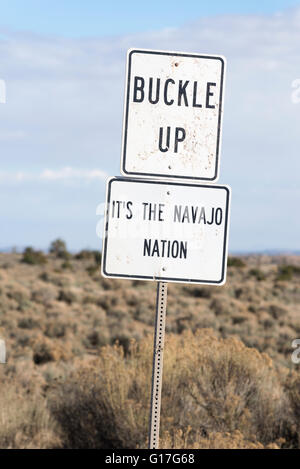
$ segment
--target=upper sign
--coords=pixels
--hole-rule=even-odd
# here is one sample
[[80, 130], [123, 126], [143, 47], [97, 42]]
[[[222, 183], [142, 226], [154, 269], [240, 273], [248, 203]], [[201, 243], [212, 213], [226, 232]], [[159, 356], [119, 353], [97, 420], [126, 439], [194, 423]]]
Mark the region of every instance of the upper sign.
[[107, 208], [103, 246], [102, 275], [110, 277], [210, 284], [221, 284], [225, 283], [226, 269], [230, 190], [227, 186], [194, 184], [142, 179], [113, 178], [108, 181], [107, 194]]
[[224, 91], [225, 59], [219, 56], [202, 55], [183, 53], [132, 49], [128, 51], [127, 66], [127, 81], [125, 97], [121, 173], [125, 175], [134, 175], [142, 177], [179, 178], [198, 180], [215, 181], [218, 177], [222, 115], [222, 106]]

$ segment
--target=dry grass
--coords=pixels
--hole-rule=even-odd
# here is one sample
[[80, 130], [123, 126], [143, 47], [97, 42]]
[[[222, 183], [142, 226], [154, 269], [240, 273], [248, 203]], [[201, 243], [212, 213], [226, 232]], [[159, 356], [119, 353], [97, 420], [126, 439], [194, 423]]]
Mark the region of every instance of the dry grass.
[[42, 449], [60, 447], [61, 443], [58, 433], [59, 429], [57, 423], [48, 410], [46, 402], [42, 396], [36, 395], [28, 396], [22, 389], [18, 389], [15, 383], [2, 383], [0, 393], [0, 447], [10, 449], [32, 449], [37, 448]]
[[[0, 254], [0, 320], [8, 352], [8, 364], [1, 366], [0, 419], [0, 448], [59, 447], [122, 448], [145, 447], [147, 440], [152, 358], [152, 339], [155, 309], [155, 288], [152, 282], [125, 281], [101, 279], [99, 271], [99, 257], [93, 252], [84, 251], [76, 256], [58, 256], [56, 252], [47, 256], [47, 263], [24, 263], [19, 254]], [[299, 381], [290, 370], [298, 366], [291, 363], [292, 341], [300, 335], [300, 319], [299, 258], [246, 257], [240, 262], [231, 258], [226, 286], [210, 287], [170, 284], [168, 289], [167, 338], [165, 356], [161, 432], [161, 446], [172, 448], [283, 448], [300, 447], [299, 406], [300, 398]]]
[[[292, 425], [287, 412], [289, 406], [278, 373], [269, 357], [245, 346], [236, 339], [219, 340], [211, 330], [203, 330], [193, 334], [187, 331], [181, 335], [171, 335], [166, 342], [161, 427], [163, 445], [175, 445], [180, 439], [184, 447], [211, 447], [214, 441], [218, 441], [218, 446], [231, 447], [261, 446], [290, 444], [286, 440]], [[71, 376], [56, 387], [50, 400], [52, 413], [61, 425], [65, 448], [133, 448], [146, 446], [150, 394], [152, 338], [148, 337], [139, 343], [133, 342], [125, 357], [123, 346], [103, 347], [99, 357], [88, 364], [83, 362]], [[230, 434], [235, 436], [230, 441]]]

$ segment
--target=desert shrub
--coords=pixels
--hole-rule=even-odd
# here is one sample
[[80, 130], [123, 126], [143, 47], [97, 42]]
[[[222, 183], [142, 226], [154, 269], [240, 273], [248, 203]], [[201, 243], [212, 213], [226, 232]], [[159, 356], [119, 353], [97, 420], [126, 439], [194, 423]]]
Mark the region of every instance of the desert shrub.
[[[149, 286], [149, 282], [151, 285], [151, 282], [144, 281], [140, 280], [132, 280], [132, 286], [135, 287], [142, 287]], [[129, 282], [129, 280], [126, 281]]]
[[[141, 354], [136, 351], [132, 353], [130, 364], [125, 361], [123, 348], [119, 346], [101, 348], [100, 358], [92, 363], [85, 364], [54, 391], [50, 399], [50, 407], [52, 414], [60, 425], [64, 436], [64, 447], [71, 448], [132, 448], [145, 444], [148, 416], [145, 407], [145, 394], [149, 399], [148, 380], [144, 380], [146, 370], [150, 371], [148, 361], [144, 363]], [[141, 367], [141, 373], [136, 373], [137, 366]]]
[[108, 278], [103, 278], [102, 276], [101, 281], [101, 286], [102, 286], [104, 290], [121, 290], [119, 289], [123, 286], [122, 281], [123, 280], [119, 280]]
[[75, 258], [79, 260], [88, 260], [93, 259], [96, 265], [100, 266], [101, 264], [101, 254], [99, 251], [93, 250], [83, 249], [85, 250], [82, 250], [78, 253], [76, 254]]
[[130, 317], [128, 312], [128, 308], [125, 306], [121, 307], [114, 307], [110, 309], [109, 314], [110, 317], [118, 320], [118, 322], [123, 320], [130, 320]]
[[224, 295], [220, 295], [217, 297], [213, 298], [210, 304], [210, 309], [213, 310], [216, 316], [223, 315], [228, 315], [233, 312], [234, 308], [232, 303], [229, 299], [229, 298]]
[[11, 299], [13, 299], [19, 304], [20, 304], [29, 300], [29, 294], [27, 290], [23, 288], [17, 287], [11, 287], [7, 293], [7, 297]]
[[97, 302], [96, 304], [106, 311], [109, 311], [114, 304], [114, 299], [112, 296], [105, 294], [103, 294], [103, 295], [97, 298]]
[[94, 329], [94, 330], [90, 331], [87, 336], [83, 341], [83, 345], [88, 348], [97, 348], [102, 347], [109, 344], [111, 342], [109, 334], [109, 331], [106, 329], [102, 329], [98, 330]]
[[282, 281], [287, 281], [292, 280], [294, 275], [300, 275], [300, 267], [292, 265], [280, 265], [282, 266], [278, 266], [276, 279]]
[[57, 321], [52, 321], [54, 322], [49, 322], [46, 324], [45, 331], [45, 335], [50, 338], [61, 338], [65, 336], [66, 327], [65, 324], [62, 323]]
[[94, 260], [96, 264], [96, 265], [101, 266], [102, 259], [102, 255], [101, 252], [97, 251], [94, 251]]
[[18, 327], [22, 329], [33, 329], [39, 327], [39, 323], [31, 317], [25, 317], [21, 319], [20, 319], [18, 323]]
[[101, 334], [97, 330], [93, 330], [89, 332], [87, 336], [87, 340], [84, 341], [84, 345], [85, 345], [88, 347], [94, 347], [96, 348], [103, 345], [107, 344], [107, 342], [105, 340], [103, 343]]
[[135, 307], [141, 304], [141, 299], [140, 295], [136, 292], [136, 289], [126, 289], [124, 292], [124, 301], [128, 304], [126, 305]]
[[43, 286], [43, 287], [33, 290], [31, 298], [34, 302], [42, 304], [47, 305], [52, 301], [56, 299], [57, 295], [56, 289], [51, 286]]
[[58, 238], [51, 243], [49, 250], [49, 252], [55, 256], [57, 258], [59, 258], [67, 260], [71, 258], [71, 254], [67, 251], [67, 247], [65, 241], [61, 240], [63, 239]]
[[46, 272], [42, 272], [39, 276], [38, 278], [45, 282], [49, 282], [49, 273], [45, 271]]
[[287, 309], [275, 304], [271, 304], [268, 308], [268, 310], [273, 319], [278, 319], [288, 315], [288, 313]]
[[227, 262], [227, 266], [230, 267], [245, 267], [246, 265], [244, 261], [241, 258], [237, 257], [230, 257], [229, 255]]
[[[189, 418], [186, 424], [196, 419], [200, 422], [207, 435], [212, 432], [231, 433], [237, 430], [243, 433], [245, 438], [250, 438], [253, 433], [261, 443], [268, 444], [281, 437], [287, 424], [285, 420], [285, 400], [278, 376], [269, 357], [245, 346], [239, 341], [235, 339], [218, 340], [213, 334], [203, 332], [198, 335], [188, 337], [189, 350], [185, 350], [187, 360], [192, 361], [192, 366], [188, 368], [181, 379], [181, 385], [185, 391], [186, 401], [190, 406], [193, 416], [190, 411], [184, 416]], [[195, 353], [196, 343], [199, 350]]]
[[137, 320], [142, 323], [146, 324], [150, 326], [154, 326], [155, 318], [153, 310], [153, 306], [149, 305], [148, 303], [142, 302], [134, 309], [133, 316], [135, 320]]
[[97, 304], [99, 298], [95, 296], [91, 295], [87, 295], [83, 297], [82, 302], [83, 305], [92, 304]]
[[30, 339], [29, 335], [23, 334], [19, 336], [18, 336], [16, 340], [16, 343], [22, 347], [26, 347], [30, 345]]
[[59, 301], [62, 301], [68, 304], [71, 304], [77, 300], [77, 295], [76, 297], [75, 293], [70, 290], [60, 290], [58, 298]]
[[41, 265], [46, 264], [47, 260], [47, 258], [43, 252], [41, 251], [35, 250], [31, 247], [27, 247], [24, 251], [21, 261], [21, 262], [32, 265]]
[[274, 325], [274, 321], [271, 319], [264, 319], [262, 322], [262, 324], [265, 330], [266, 329], [271, 329]]
[[19, 286], [10, 286], [8, 291], [7, 292], [7, 296], [8, 298], [13, 300], [17, 303], [18, 307], [18, 310], [23, 311], [27, 309], [29, 307], [30, 303], [29, 299], [30, 299], [29, 293], [27, 289], [22, 287], [18, 285]]
[[74, 270], [73, 267], [72, 263], [68, 260], [64, 261], [61, 265], [61, 269], [68, 270], [74, 271], [72, 270]]
[[232, 322], [234, 325], [241, 324], [243, 323], [249, 319], [247, 315], [239, 314], [235, 314], [237, 315], [232, 315]]
[[124, 332], [120, 332], [116, 333], [113, 333], [111, 339], [111, 344], [116, 344], [122, 347], [124, 351], [125, 355], [127, 355], [128, 354], [130, 350], [130, 346], [132, 342], [132, 336], [130, 333]]
[[286, 383], [286, 387], [290, 404], [292, 409], [293, 421], [297, 430], [297, 438], [298, 448], [300, 445], [300, 378], [298, 373], [293, 372], [288, 378]]
[[75, 255], [75, 258], [78, 260], [84, 260], [93, 259], [94, 257], [94, 251], [86, 249], [82, 250]]
[[212, 294], [212, 292], [210, 288], [195, 286], [192, 287], [190, 286], [186, 287], [183, 287], [183, 289], [184, 293], [197, 298], [210, 298]]
[[45, 343], [40, 343], [35, 346], [33, 353], [33, 359], [34, 363], [40, 365], [54, 360], [54, 357], [51, 348]]
[[262, 281], [266, 279], [266, 275], [259, 269], [258, 268], [254, 268], [249, 270], [249, 275], [255, 277], [257, 281]]
[[61, 345], [54, 341], [46, 338], [42, 339], [44, 340], [39, 340], [34, 344], [33, 349], [33, 362], [38, 365], [41, 365], [48, 362], [54, 361], [67, 360], [70, 356], [70, 351]]
[[91, 265], [86, 268], [87, 273], [91, 276], [93, 277], [97, 272], [100, 276], [100, 271], [98, 266], [94, 264]]
[[[161, 428], [162, 441], [177, 430], [186, 433], [189, 428], [188, 446], [193, 447], [201, 439], [201, 447], [212, 447], [217, 440], [220, 447], [230, 446], [230, 435], [235, 435], [236, 447], [247, 447], [252, 444], [260, 448], [278, 441], [287, 434], [288, 423], [286, 404], [279, 378], [269, 357], [245, 346], [236, 339], [218, 340], [211, 330], [204, 330], [194, 334], [185, 331], [181, 336], [169, 336], [165, 350], [164, 379], [162, 401]], [[139, 343], [131, 343], [126, 356], [122, 346], [105, 347], [100, 350], [100, 357], [88, 365], [85, 363], [54, 391], [50, 401], [51, 410], [61, 427], [65, 448], [133, 448], [146, 446], [149, 411], [153, 338], [148, 336]]]
[[193, 434], [190, 427], [184, 430], [179, 429], [172, 432], [173, 433], [166, 432], [160, 442], [160, 449], [191, 449], [197, 449], [279, 449], [279, 446], [275, 443], [264, 446], [256, 440], [255, 435], [248, 439], [246, 439], [241, 432], [237, 430], [231, 433], [227, 432], [223, 433], [218, 432], [210, 434], [208, 437], [204, 437], [199, 433]]
[[39, 449], [60, 447], [60, 442], [58, 432], [57, 424], [47, 408], [45, 400], [38, 396], [33, 396], [29, 394], [22, 394], [17, 388], [15, 384], [7, 383], [2, 383], [0, 389], [0, 449], [30, 449], [39, 448]]

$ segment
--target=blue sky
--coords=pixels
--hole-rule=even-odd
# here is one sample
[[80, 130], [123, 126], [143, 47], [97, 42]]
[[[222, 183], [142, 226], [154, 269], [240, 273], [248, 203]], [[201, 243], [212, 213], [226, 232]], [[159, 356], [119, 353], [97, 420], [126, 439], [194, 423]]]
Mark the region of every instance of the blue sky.
[[210, 16], [224, 14], [269, 14], [299, 4], [299, 2], [291, 0], [252, 0], [248, 1], [234, 0], [188, 0], [184, 2], [173, 0], [152, 0], [148, 2], [137, 0], [130, 1], [74, 0], [9, 0], [1, 0], [1, 23], [3, 27], [7, 27], [19, 31], [29, 31], [41, 34], [48, 34], [69, 37], [79, 37], [109, 35], [120, 35], [171, 27], [179, 27], [202, 16]]
[[203, 2], [197, 1], [175, 2], [153, 2], [47, 1], [19, 1], [1, 2], [0, 33], [0, 79], [5, 80], [7, 91], [6, 104], [0, 104], [0, 247], [33, 245], [45, 249], [55, 237], [63, 237], [71, 249], [101, 246], [95, 229], [100, 216], [96, 214], [98, 204], [103, 203], [106, 176], [119, 174], [126, 50], [131, 47], [223, 54], [227, 57], [228, 67], [224, 112], [223, 139], [219, 182], [232, 186], [232, 210], [230, 240], [230, 251], [251, 251], [269, 249], [299, 249], [299, 181], [300, 165], [299, 152], [300, 86], [297, 81], [300, 77], [300, 3], [287, 1]]

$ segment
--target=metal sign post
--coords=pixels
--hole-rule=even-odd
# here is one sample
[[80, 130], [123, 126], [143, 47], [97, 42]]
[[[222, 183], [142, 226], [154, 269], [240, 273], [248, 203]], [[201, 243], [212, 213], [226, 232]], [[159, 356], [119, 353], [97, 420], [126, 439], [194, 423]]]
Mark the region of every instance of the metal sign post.
[[158, 449], [159, 445], [160, 412], [161, 406], [162, 375], [163, 371], [163, 355], [164, 349], [165, 327], [166, 310], [167, 300], [167, 283], [163, 282], [158, 282], [157, 289], [156, 315], [154, 339], [153, 362], [152, 378], [151, 401], [149, 437], [149, 449]]
[[167, 281], [194, 284], [221, 285], [226, 281], [227, 250], [230, 202], [230, 190], [228, 186], [200, 184], [201, 180], [214, 182], [218, 179], [219, 171], [226, 62], [223, 56], [178, 52], [130, 49], [127, 56], [126, 88], [124, 109], [121, 172], [125, 176], [112, 178], [107, 181], [106, 203], [101, 270], [103, 277], [157, 281], [156, 319], [155, 323], [149, 437], [149, 449], [157, 449], [159, 445], [159, 436], [167, 290]]

